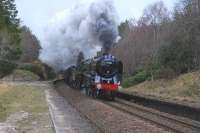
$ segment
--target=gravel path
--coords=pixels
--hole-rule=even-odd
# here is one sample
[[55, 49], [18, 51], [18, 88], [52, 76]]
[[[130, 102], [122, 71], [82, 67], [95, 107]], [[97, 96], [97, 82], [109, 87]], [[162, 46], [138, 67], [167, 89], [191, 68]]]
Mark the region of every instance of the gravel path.
[[71, 89], [68, 87], [63, 83], [58, 83], [55, 87], [57, 91], [65, 97], [69, 103], [71, 103], [79, 112], [90, 120], [94, 123], [105, 132], [108, 133], [169, 133], [169, 132], [152, 124], [142, 120], [138, 118], [119, 111], [99, 101], [90, 98], [83, 95], [79, 92]]

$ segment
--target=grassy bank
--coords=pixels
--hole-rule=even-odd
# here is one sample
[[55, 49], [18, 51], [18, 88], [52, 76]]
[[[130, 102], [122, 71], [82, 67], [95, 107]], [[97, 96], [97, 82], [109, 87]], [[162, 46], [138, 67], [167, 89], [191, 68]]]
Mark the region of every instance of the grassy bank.
[[195, 73], [190, 73], [182, 75], [175, 79], [169, 80], [164, 80], [166, 79], [151, 81], [146, 81], [142, 83], [128, 88], [123, 90], [132, 93], [136, 93], [153, 96], [170, 99], [174, 99], [183, 101], [198, 102], [200, 103], [200, 72], [193, 72]]
[[17, 69], [13, 71], [13, 73], [3, 78], [3, 80], [8, 81], [36, 81], [40, 80], [40, 77], [37, 75], [29, 71]]

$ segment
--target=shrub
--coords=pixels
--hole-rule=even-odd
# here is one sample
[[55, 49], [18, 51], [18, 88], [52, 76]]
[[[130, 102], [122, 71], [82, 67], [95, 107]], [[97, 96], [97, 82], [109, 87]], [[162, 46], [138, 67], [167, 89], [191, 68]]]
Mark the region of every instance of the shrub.
[[39, 76], [29, 71], [23, 70], [15, 70], [13, 73], [13, 77], [14, 75], [13, 80], [20, 81], [37, 81], [41, 78]]
[[4, 77], [5, 76], [11, 74], [9, 73], [13, 73], [12, 72], [16, 67], [17, 65], [15, 63], [8, 61], [4, 60], [0, 60], [0, 78]]
[[56, 75], [52, 68], [51, 68], [46, 65], [39, 62], [35, 62], [33, 63], [29, 63], [21, 64], [18, 68], [18, 69], [25, 70], [32, 72], [36, 74], [40, 77], [40, 79], [44, 80], [53, 79], [57, 76]]
[[133, 85], [134, 77], [127, 77], [129, 78], [125, 78], [122, 83], [123, 88], [127, 88]]
[[149, 76], [148, 75], [146, 71], [140, 71], [142, 72], [138, 72], [134, 77], [136, 83], [140, 83], [143, 82], [148, 79]]
[[45, 71], [43, 67], [44, 66], [39, 65], [39, 64], [25, 63], [26, 64], [22, 64], [17, 68], [19, 69], [29, 71], [38, 75], [41, 79], [45, 79]]
[[148, 78], [149, 80], [150, 75], [145, 71], [143, 70], [139, 70], [135, 75], [124, 79], [123, 83], [122, 84], [123, 87], [126, 88], [127, 88], [140, 83], [146, 81]]

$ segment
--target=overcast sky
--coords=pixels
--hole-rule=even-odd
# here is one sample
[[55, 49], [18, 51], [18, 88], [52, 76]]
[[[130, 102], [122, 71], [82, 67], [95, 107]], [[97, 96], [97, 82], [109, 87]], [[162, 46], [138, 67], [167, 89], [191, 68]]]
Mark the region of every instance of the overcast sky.
[[[22, 22], [26, 25], [41, 39], [45, 27], [50, 21], [58, 12], [62, 12], [64, 10], [72, 8], [77, 3], [81, 1], [82, 3], [87, 2], [93, 0], [16, 0], [17, 7], [19, 12], [19, 18], [20, 16]], [[137, 18], [142, 15], [143, 9], [150, 4], [160, 0], [114, 0], [115, 4], [120, 20], [121, 21], [132, 18]], [[178, 0], [164, 0], [165, 3], [168, 8], [171, 9], [173, 8], [175, 3]]]

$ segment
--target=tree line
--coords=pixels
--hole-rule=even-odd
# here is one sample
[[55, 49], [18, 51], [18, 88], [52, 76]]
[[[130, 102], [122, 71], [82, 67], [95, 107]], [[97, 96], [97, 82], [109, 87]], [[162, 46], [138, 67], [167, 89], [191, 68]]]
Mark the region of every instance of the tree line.
[[172, 78], [184, 73], [195, 71], [200, 69], [200, 0], [180, 0], [176, 5], [172, 13], [168, 11], [168, 10], [162, 1], [153, 4], [148, 6], [144, 11], [142, 16], [137, 20], [133, 19], [123, 22], [119, 27], [120, 35], [122, 36], [122, 40], [119, 43], [113, 50], [113, 54], [122, 60], [124, 64], [124, 70], [126, 76], [131, 76], [139, 74], [142, 81], [148, 79], [153, 80], [159, 78]]
[[37, 60], [39, 52], [40, 47], [38, 39], [36, 37], [27, 26], [22, 26], [18, 17], [18, 11], [16, 7], [15, 0], [1, 0], [0, 3], [0, 77], [4, 76], [10, 73], [15, 68], [16, 68], [19, 63], [26, 62], [33, 62], [31, 61]]

